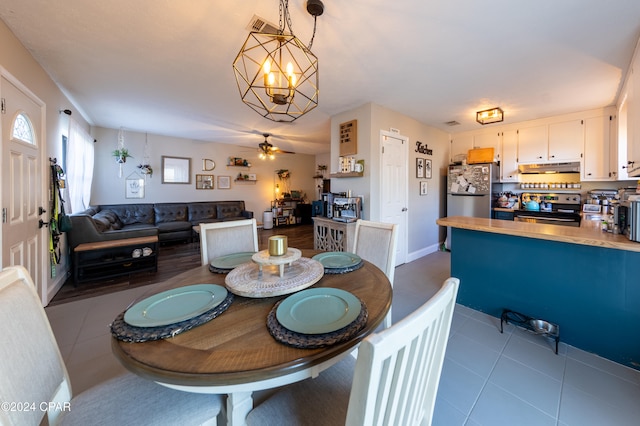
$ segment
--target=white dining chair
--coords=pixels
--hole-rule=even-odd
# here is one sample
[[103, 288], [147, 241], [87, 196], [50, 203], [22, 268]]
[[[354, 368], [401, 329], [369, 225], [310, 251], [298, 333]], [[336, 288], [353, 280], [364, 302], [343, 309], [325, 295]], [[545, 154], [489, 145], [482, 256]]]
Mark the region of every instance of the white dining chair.
[[[393, 287], [396, 257], [398, 224], [375, 222], [359, 219], [356, 223], [353, 252], [363, 259], [372, 263], [384, 272]], [[385, 328], [391, 327], [392, 321], [392, 310], [390, 309], [383, 323]]]
[[247, 417], [248, 425], [264, 426], [288, 424], [316, 426], [328, 425], [383, 425], [387, 426], [426, 425], [431, 424], [459, 283], [458, 278], [448, 278], [436, 294], [415, 311], [389, 328], [366, 337], [360, 345], [356, 361], [351, 355], [323, 372], [316, 379], [309, 379], [283, 388], [255, 407]]
[[255, 218], [252, 219], [236, 220], [223, 222], [207, 223], [200, 224], [200, 244], [202, 265], [208, 265], [213, 259], [230, 254], [244, 252], [258, 252], [258, 242], [257, 223]]
[[72, 394], [69, 377], [50, 325], [28, 272], [22, 266], [13, 266], [0, 271], [0, 323], [4, 327], [0, 337], [0, 405], [0, 425], [40, 425], [46, 415], [48, 425], [107, 425], [216, 424], [222, 401], [220, 395], [195, 394], [170, 389], [130, 373], [111, 379], [84, 392], [72, 399]]

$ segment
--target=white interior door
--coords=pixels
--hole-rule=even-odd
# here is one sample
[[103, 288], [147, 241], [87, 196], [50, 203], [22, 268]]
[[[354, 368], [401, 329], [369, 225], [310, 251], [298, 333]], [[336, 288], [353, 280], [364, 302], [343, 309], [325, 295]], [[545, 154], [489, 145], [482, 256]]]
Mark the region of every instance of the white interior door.
[[42, 131], [43, 104], [25, 88], [4, 74], [0, 81], [2, 144], [2, 197], [2, 266], [22, 265], [28, 270], [36, 285], [44, 303], [48, 302], [46, 298], [46, 279], [43, 275], [43, 262], [47, 249], [42, 245], [47, 242], [45, 228], [39, 229], [40, 209], [43, 204], [41, 151], [43, 148]]
[[408, 231], [407, 227], [408, 185], [407, 163], [408, 151], [408, 138], [382, 131], [381, 136], [382, 153], [381, 158], [381, 213], [380, 217], [382, 222], [398, 224], [398, 239], [396, 257], [396, 266], [405, 263], [408, 249], [407, 245]]

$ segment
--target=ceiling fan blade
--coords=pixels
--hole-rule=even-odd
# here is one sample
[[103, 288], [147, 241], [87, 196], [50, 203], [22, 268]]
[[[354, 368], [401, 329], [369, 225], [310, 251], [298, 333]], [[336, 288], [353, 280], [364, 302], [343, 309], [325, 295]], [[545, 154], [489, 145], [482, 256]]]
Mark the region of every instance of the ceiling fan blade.
[[295, 152], [291, 151], [283, 150], [277, 147], [273, 147], [273, 151], [277, 153], [290, 154], [295, 154]]

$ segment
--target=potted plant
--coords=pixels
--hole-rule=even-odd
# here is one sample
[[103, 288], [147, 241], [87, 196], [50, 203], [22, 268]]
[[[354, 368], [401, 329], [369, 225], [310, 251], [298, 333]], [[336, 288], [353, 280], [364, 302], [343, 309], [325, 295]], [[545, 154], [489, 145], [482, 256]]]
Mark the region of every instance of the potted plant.
[[149, 177], [152, 177], [153, 172], [152, 167], [148, 164], [141, 164], [137, 166], [140, 170], [141, 168], [141, 173], [144, 175], [149, 175]]
[[112, 155], [116, 158], [116, 162], [121, 164], [126, 162], [126, 158], [131, 157], [133, 156], [131, 156], [126, 148], [118, 148], [112, 152]]
[[290, 177], [290, 173], [288, 169], [279, 169], [281, 170], [277, 170], [276, 173], [278, 176], [280, 180], [285, 180], [289, 178]]
[[327, 165], [319, 164], [317, 167], [318, 171], [318, 175], [316, 177], [324, 178], [324, 173], [325, 173], [327, 169]]

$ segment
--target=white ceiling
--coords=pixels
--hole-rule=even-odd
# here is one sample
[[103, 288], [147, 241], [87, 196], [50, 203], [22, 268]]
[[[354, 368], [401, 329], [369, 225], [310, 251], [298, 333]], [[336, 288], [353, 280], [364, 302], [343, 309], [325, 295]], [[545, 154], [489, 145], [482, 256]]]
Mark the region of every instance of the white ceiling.
[[[319, 19], [312, 51], [319, 57], [320, 87], [319, 107], [292, 123], [275, 123], [262, 117], [241, 102], [231, 64], [248, 34], [247, 25], [255, 13], [278, 26], [278, 0], [249, 1], [211, 0], [0, 0], [0, 16], [92, 125], [201, 140], [252, 146], [263, 141], [262, 132], [274, 133], [273, 143], [283, 149], [312, 154], [329, 151], [331, 115], [373, 102], [450, 133], [482, 128], [475, 120], [475, 111], [499, 105], [505, 110], [505, 124], [606, 106], [616, 102], [640, 31], [640, 1], [636, 0], [482, 0], [324, 0], [325, 12]], [[306, 0], [289, 0], [294, 33], [306, 44], [312, 36], [313, 18], [305, 11]], [[462, 124], [449, 128], [445, 123], [453, 119]]]

